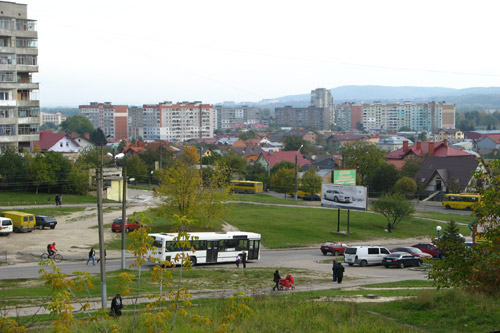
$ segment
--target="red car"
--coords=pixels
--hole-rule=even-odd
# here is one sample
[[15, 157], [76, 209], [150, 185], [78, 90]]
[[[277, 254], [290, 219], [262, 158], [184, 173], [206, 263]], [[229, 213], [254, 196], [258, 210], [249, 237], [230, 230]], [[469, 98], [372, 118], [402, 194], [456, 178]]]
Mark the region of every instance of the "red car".
[[423, 252], [430, 254], [433, 257], [437, 257], [437, 247], [432, 243], [419, 243], [411, 246], [419, 249]]
[[429, 254], [424, 252], [418, 248], [414, 247], [398, 247], [390, 250], [391, 253], [398, 252], [404, 252], [409, 253], [414, 256], [421, 258], [426, 258], [431, 259], [432, 257], [433, 256]]
[[[120, 218], [118, 218], [113, 221], [111, 229], [112, 229], [112, 232], [121, 232], [122, 230], [122, 219]], [[129, 224], [128, 219], [126, 219], [126, 230], [127, 232], [135, 230], [141, 227], [141, 224], [138, 222], [134, 222], [130, 223]]]
[[322, 245], [320, 249], [323, 254], [323, 255], [327, 255], [327, 253], [331, 253], [335, 256], [339, 255], [344, 253], [346, 249], [349, 245], [344, 243], [338, 242], [326, 242], [326, 243]]

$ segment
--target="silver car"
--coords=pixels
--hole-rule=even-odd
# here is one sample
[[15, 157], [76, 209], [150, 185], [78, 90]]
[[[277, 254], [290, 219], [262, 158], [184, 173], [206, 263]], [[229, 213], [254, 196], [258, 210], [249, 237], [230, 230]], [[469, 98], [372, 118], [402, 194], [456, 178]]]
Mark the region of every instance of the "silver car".
[[345, 195], [342, 191], [336, 190], [327, 190], [324, 195], [324, 199], [336, 202], [350, 203], [352, 202], [352, 198], [349, 196]]

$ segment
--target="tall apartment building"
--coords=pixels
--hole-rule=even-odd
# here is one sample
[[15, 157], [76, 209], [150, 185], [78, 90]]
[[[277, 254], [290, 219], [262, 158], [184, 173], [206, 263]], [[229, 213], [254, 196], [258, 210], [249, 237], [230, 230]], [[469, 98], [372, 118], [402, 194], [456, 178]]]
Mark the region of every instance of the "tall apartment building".
[[328, 130], [330, 123], [330, 114], [328, 109], [323, 107], [319, 108], [310, 106], [306, 108], [296, 108], [289, 106], [275, 109], [275, 115], [276, 123], [283, 125], [294, 127], [307, 127], [320, 130]]
[[128, 110], [128, 139], [144, 139], [144, 108], [135, 106], [131, 106]]
[[196, 138], [213, 138], [214, 124], [214, 109], [212, 105], [206, 104], [197, 101], [195, 102], [185, 102], [173, 104], [172, 102], [164, 102], [157, 105], [144, 105], [144, 140], [165, 140], [175, 142], [180, 142]]
[[38, 73], [37, 58], [38, 54], [37, 39], [37, 21], [27, 19], [27, 5], [10, 2], [0, 2], [0, 153], [9, 147], [32, 150], [34, 141], [40, 141], [38, 132], [40, 124], [39, 103], [39, 84], [32, 82], [32, 73]]
[[432, 132], [440, 128], [455, 128], [455, 105], [442, 102], [438, 103], [434, 102], [422, 104], [418, 104], [407, 102], [399, 104], [383, 104], [376, 101], [374, 104], [362, 104], [363, 114], [363, 125], [365, 129], [372, 130], [397, 131], [402, 127], [408, 127], [414, 131], [421, 131]]
[[225, 107], [218, 105], [215, 108], [215, 114], [214, 129], [223, 129], [221, 130], [229, 129], [236, 125], [245, 124], [255, 124], [260, 122], [260, 109], [258, 108], [246, 106], [238, 107]]
[[363, 118], [362, 105], [358, 104], [348, 103], [343, 104], [339, 104], [335, 106], [335, 123], [336, 127], [341, 129], [345, 131], [353, 129], [356, 129], [358, 123], [363, 123]]
[[311, 91], [311, 106], [318, 108], [327, 108], [329, 116], [329, 125], [335, 125], [335, 111], [334, 100], [330, 90], [323, 88], [319, 88]]
[[127, 139], [128, 135], [128, 106], [124, 105], [113, 105], [109, 102], [102, 103], [93, 102], [88, 105], [83, 105], [79, 106], [80, 115], [87, 117], [93, 125], [95, 129], [100, 128], [109, 139], [116, 140]]
[[49, 123], [53, 123], [56, 125], [60, 125], [65, 119], [66, 121], [66, 116], [59, 112], [55, 113], [44, 112], [40, 112], [40, 125], [42, 125], [51, 122]]

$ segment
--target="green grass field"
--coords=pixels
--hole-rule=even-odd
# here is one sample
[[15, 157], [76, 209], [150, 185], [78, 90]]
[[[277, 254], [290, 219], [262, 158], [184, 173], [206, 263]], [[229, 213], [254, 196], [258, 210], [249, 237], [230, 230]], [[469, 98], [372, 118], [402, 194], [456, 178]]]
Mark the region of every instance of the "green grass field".
[[[231, 210], [225, 220], [230, 224], [242, 230], [261, 233], [264, 246], [272, 248], [301, 247], [320, 243], [329, 240], [349, 242], [359, 240], [366, 240], [392, 238], [434, 237], [436, 225], [446, 226], [437, 222], [414, 218], [401, 222], [397, 229], [393, 229], [393, 233], [384, 232], [387, 223], [382, 215], [374, 213], [355, 211], [350, 211], [350, 234], [337, 233], [337, 209], [320, 209], [297, 207], [264, 206], [243, 204], [232, 204]], [[347, 231], [347, 212], [341, 210], [340, 231]], [[467, 235], [471, 232], [465, 225], [459, 228], [463, 234]]]

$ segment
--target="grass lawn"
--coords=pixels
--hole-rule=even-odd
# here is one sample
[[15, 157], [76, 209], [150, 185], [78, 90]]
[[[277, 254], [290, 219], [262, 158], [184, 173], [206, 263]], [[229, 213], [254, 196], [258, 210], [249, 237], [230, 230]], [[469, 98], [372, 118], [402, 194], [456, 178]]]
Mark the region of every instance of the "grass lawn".
[[451, 211], [449, 213], [445, 213], [428, 211], [418, 211], [413, 215], [416, 217], [422, 217], [426, 218], [446, 221], [450, 221], [453, 220], [458, 223], [463, 223], [468, 224], [472, 222], [475, 218], [474, 216], [466, 215], [456, 214]]
[[[444, 228], [446, 224], [414, 218], [401, 222], [397, 229], [393, 229], [391, 234], [385, 232], [386, 221], [382, 215], [373, 213], [354, 211], [350, 212], [350, 234], [337, 233], [337, 209], [320, 209], [297, 207], [264, 206], [241, 204], [232, 204], [231, 211], [225, 219], [228, 223], [244, 231], [255, 232], [262, 234], [263, 243], [266, 247], [273, 248], [301, 247], [320, 243], [329, 240], [350, 242], [358, 240], [367, 240], [387, 238], [410, 238], [423, 236], [434, 237], [436, 232], [435, 226], [440, 225]], [[341, 213], [340, 230], [347, 231], [347, 213], [344, 209]], [[460, 233], [469, 234], [470, 232], [466, 226], [460, 226]]]
[[268, 194], [231, 194], [230, 200], [235, 201], [239, 201], [258, 202], [274, 204], [302, 205], [307, 205], [308, 201], [304, 201], [300, 199], [295, 201], [294, 198], [287, 195], [287, 198], [282, 197], [278, 198]]
[[[55, 194], [41, 193], [37, 194], [29, 192], [30, 193], [20, 192], [0, 192], [0, 206], [9, 206], [32, 205], [42, 205], [46, 204], [55, 206], [55, 202], [54, 200]], [[95, 203], [96, 203], [96, 197], [92, 196], [87, 196], [67, 194], [62, 194], [62, 200], [63, 208], [65, 204]], [[103, 199], [103, 203], [112, 203], [116, 201], [107, 199]]]
[[53, 207], [49, 208], [44, 208], [22, 209], [16, 209], [16, 211], [19, 211], [29, 213], [36, 215], [38, 215], [53, 216], [53, 217], [69, 215], [75, 212], [84, 211], [86, 207], [62, 207], [54, 208], [56, 207]]

